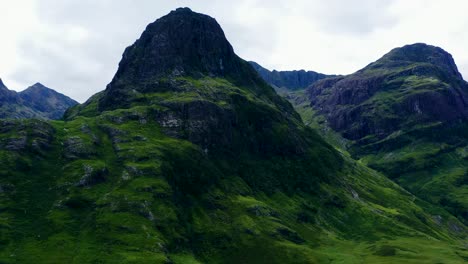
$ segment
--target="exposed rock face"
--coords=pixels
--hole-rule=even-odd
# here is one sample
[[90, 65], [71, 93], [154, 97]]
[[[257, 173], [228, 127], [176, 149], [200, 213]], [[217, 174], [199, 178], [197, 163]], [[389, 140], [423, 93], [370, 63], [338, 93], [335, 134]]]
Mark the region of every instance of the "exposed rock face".
[[423, 44], [414, 44], [395, 49], [390, 52], [374, 63], [351, 75], [319, 81], [308, 88], [308, 95], [313, 107], [326, 117], [330, 126], [348, 139], [357, 140], [370, 136], [381, 139], [402, 128], [410, 128], [414, 125], [435, 122], [452, 122], [456, 120], [468, 118], [468, 85], [461, 77], [451, 55], [440, 48]]
[[311, 71], [300, 70], [288, 71], [279, 71], [275, 70], [271, 71], [263, 67], [255, 62], [251, 61], [249, 62], [265, 81], [274, 87], [278, 89], [297, 90], [304, 89], [321, 79], [332, 77], [335, 77], [335, 75], [328, 75]]
[[194, 101], [183, 104], [170, 104], [166, 105], [172, 110], [158, 112], [156, 119], [158, 123], [162, 126], [167, 135], [179, 138], [186, 138], [192, 142], [202, 146], [206, 150], [210, 149], [218, 145], [229, 145], [233, 140], [232, 135], [225, 132], [231, 131], [236, 124], [235, 114], [232, 110], [224, 109], [211, 102], [203, 101]]
[[238, 57], [234, 52], [232, 47], [226, 38], [223, 31], [215, 19], [203, 14], [196, 13], [187, 8], [178, 8], [178, 9], [150, 24], [136, 42], [125, 50], [117, 72], [113, 80], [108, 86], [100, 104], [100, 109], [109, 109], [116, 105], [122, 106], [127, 100], [130, 92], [134, 91], [141, 92], [162, 91], [158, 79], [182, 76], [187, 76], [198, 78], [205, 76], [226, 78], [241, 84], [257, 86], [263, 84], [263, 82], [248, 63]]
[[35, 154], [42, 154], [48, 150], [49, 150], [53, 140], [55, 132], [52, 126], [44, 121], [34, 120], [23, 123], [21, 121], [5, 120], [0, 120], [0, 132], [4, 135], [9, 135], [9, 136], [0, 140], [0, 149], [11, 151], [29, 151]]
[[[139, 40], [125, 50], [119, 69], [98, 103], [99, 111], [131, 107], [137, 105], [158, 105], [151, 115], [161, 126], [167, 135], [188, 140], [202, 147], [208, 154], [215, 150], [233, 153], [248, 151], [260, 154], [282, 153], [303, 154], [305, 142], [301, 129], [297, 125], [301, 121], [298, 115], [287, 101], [276, 94], [273, 88], [263, 81], [250, 64], [236, 55], [217, 22], [211, 17], [193, 12], [187, 8], [182, 8], [175, 11], [149, 25]], [[282, 140], [273, 136], [281, 128], [288, 132], [281, 135]]]
[[14, 119], [25, 118], [54, 119], [60, 119], [68, 108], [77, 104], [77, 102], [64, 95], [57, 92], [38, 83], [19, 93], [9, 90], [0, 79], [0, 118], [10, 118]]

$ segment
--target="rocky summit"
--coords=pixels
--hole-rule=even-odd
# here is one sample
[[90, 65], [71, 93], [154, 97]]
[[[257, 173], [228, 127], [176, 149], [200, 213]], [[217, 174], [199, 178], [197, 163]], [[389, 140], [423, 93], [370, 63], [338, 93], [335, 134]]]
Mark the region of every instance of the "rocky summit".
[[392, 50], [380, 59], [361, 70], [351, 75], [328, 79], [313, 84], [308, 90], [308, 97], [314, 107], [317, 111], [325, 116], [330, 127], [339, 132], [346, 138], [353, 140], [364, 140], [368, 142], [380, 140], [401, 129], [437, 122], [455, 122], [456, 120], [468, 118], [468, 85], [462, 78], [451, 55], [440, 48], [423, 44], [414, 44]]
[[264, 86], [263, 82], [249, 65], [235, 54], [231, 45], [226, 39], [223, 31], [215, 19], [205, 15], [193, 12], [187, 8], [179, 8], [149, 25], [137, 41], [125, 50], [116, 75], [105, 91], [105, 95], [101, 100], [100, 106], [104, 109], [112, 108], [116, 104], [122, 105], [128, 98], [128, 93], [133, 91], [147, 93], [165, 85], [164, 80], [168, 77], [175, 77], [179, 76], [199, 78], [204, 77], [215, 78], [213, 77], [225, 78], [238, 85], [247, 85], [251, 87]]
[[181, 7], [150, 24], [137, 41], [125, 51], [117, 73], [105, 90], [93, 96], [86, 103], [67, 109], [63, 120], [50, 122], [35, 120], [0, 120], [0, 262], [11, 263], [343, 263], [435, 262], [462, 263], [467, 257], [465, 243], [467, 228], [459, 219], [439, 206], [423, 200], [329, 144], [313, 129], [305, 125], [293, 107], [259, 76], [250, 64], [236, 55], [217, 22], [211, 17]]

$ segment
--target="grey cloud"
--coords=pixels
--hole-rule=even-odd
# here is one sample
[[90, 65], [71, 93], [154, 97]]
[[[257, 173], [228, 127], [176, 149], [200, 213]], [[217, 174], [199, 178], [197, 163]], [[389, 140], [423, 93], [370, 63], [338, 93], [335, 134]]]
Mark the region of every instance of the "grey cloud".
[[[37, 13], [39, 21], [48, 33], [40, 32], [40, 36], [36, 38], [27, 37], [21, 40], [19, 65], [12, 77], [19, 83], [26, 85], [40, 81], [82, 102], [98, 91], [103, 90], [110, 81], [117, 68], [118, 63], [125, 48], [130, 45], [137, 39], [148, 24], [188, 1], [178, 1], [182, 3], [145, 0], [136, 2], [129, 0], [116, 1], [104, 0], [41, 0], [37, 6]], [[86, 32], [86, 37], [77, 43], [69, 43], [65, 41], [67, 33], [75, 28], [80, 28]], [[196, 1], [194, 10], [202, 12], [215, 9], [222, 10], [222, 6], [201, 1]]]
[[347, 1], [339, 0], [328, 0], [325, 2], [317, 0], [315, 1], [305, 1], [306, 8], [302, 8], [303, 12], [307, 13], [314, 22], [321, 27], [322, 31], [328, 31], [343, 34], [367, 34], [372, 32], [379, 28], [383, 28], [390, 27], [398, 22], [397, 18], [390, 12], [389, 7], [396, 1], [392, 0], [382, 0], [378, 1], [372, 0]]
[[[55, 88], [77, 100], [84, 101], [97, 91], [103, 90], [115, 72], [122, 53], [125, 48], [133, 43], [146, 26], [150, 22], [170, 11], [170, 6], [152, 1], [142, 1], [137, 5], [132, 1], [121, 1], [117, 2], [105, 0], [97, 1], [46, 0], [39, 3], [38, 10], [38, 17], [47, 33], [42, 32], [40, 37], [34, 38], [27, 37], [21, 41], [20, 50], [20, 64], [13, 76], [20, 83], [33, 83], [38, 81]], [[79, 28], [86, 32], [86, 37], [76, 43], [67, 42], [65, 36], [75, 28]]]
[[[208, 1], [202, 0], [185, 0], [173, 1], [151, 0], [80, 0], [36, 0], [36, 13], [39, 25], [37, 31], [22, 35], [13, 81], [26, 86], [39, 81], [82, 102], [93, 94], [104, 89], [114, 75], [124, 49], [135, 41], [148, 24], [179, 6], [188, 6], [196, 11], [208, 14], [216, 18], [225, 31], [226, 35], [238, 54], [246, 59], [258, 60], [258, 63], [291, 65], [291, 67], [316, 67], [309, 70], [343, 73], [351, 68], [358, 69], [362, 64], [370, 62], [364, 55], [369, 54], [371, 47], [380, 50], [390, 48], [388, 38], [412, 39], [412, 34], [404, 32], [406, 27], [395, 27], [402, 19], [392, 9], [394, 2], [403, 0], [358, 0], [354, 1], [336, 0], [293, 0], [289, 1], [271, 0]], [[468, 66], [465, 59], [460, 67], [461, 72], [468, 77]], [[77, 29], [83, 31], [85, 36], [74, 39], [72, 32]], [[345, 38], [349, 43], [336, 43]], [[286, 34], [292, 30], [295, 34]], [[306, 25], [300, 25], [303, 20]], [[331, 54], [323, 57], [324, 53]]]

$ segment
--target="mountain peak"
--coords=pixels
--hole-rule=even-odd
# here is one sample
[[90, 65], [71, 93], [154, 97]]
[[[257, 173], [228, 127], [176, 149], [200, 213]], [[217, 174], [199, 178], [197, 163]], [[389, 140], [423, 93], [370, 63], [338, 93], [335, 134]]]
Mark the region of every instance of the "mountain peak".
[[101, 106], [105, 108], [127, 101], [129, 82], [135, 87], [146, 87], [144, 91], [136, 89], [140, 92], [147, 92], [150, 85], [154, 91], [157, 81], [163, 78], [188, 77], [196, 78], [209, 77], [217, 77], [226, 78], [232, 81], [252, 86], [266, 85], [251, 66], [235, 54], [222, 29], [215, 19], [207, 15], [194, 12], [188, 8], [178, 8], [147, 26], [139, 39], [132, 45], [125, 50], [117, 72], [112, 81], [106, 89], [106, 95], [101, 102]]
[[396, 48], [392, 50], [377, 61], [378, 64], [391, 65], [396, 65], [398, 66], [405, 63], [428, 63], [436, 66], [442, 69], [448, 73], [462, 79], [454, 60], [451, 54], [439, 47], [430, 45], [423, 43], [416, 43], [414, 44], [406, 45], [402, 47]]
[[22, 100], [24, 105], [34, 110], [36, 115], [42, 118], [49, 119], [60, 119], [68, 108], [77, 104], [77, 102], [70, 98], [50, 88], [49, 88], [38, 82], [18, 94]]
[[222, 29], [215, 19], [203, 14], [194, 12], [187, 8], [179, 8], [165, 16], [148, 25], [146, 29], [138, 40], [124, 52], [116, 77], [127, 76], [131, 75], [136, 79], [140, 80], [148, 77], [163, 76], [170, 74], [195, 76], [202, 75], [223, 75], [233, 67], [232, 62], [236, 57], [232, 47], [227, 40]]
[[38, 82], [32, 85], [33, 86], [28, 87], [28, 89], [32, 89], [45, 90], [53, 90], [49, 88]]

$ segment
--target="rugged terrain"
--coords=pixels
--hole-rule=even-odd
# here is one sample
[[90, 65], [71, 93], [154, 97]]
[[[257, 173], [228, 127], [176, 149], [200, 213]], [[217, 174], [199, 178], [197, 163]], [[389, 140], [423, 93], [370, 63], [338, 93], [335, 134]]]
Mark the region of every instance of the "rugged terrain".
[[322, 80], [309, 87], [307, 91], [290, 96], [305, 120], [342, 149], [347, 149], [357, 158], [395, 180], [416, 195], [429, 202], [442, 205], [466, 224], [468, 223], [468, 154], [468, 84], [463, 80], [451, 55], [440, 48], [420, 43], [394, 49], [380, 59], [354, 74]]
[[39, 83], [34, 84], [23, 91], [18, 93], [7, 88], [0, 79], [0, 118], [18, 119], [23, 118], [54, 119], [60, 119], [68, 108], [77, 104], [77, 102], [72, 99], [49, 88]]
[[149, 25], [138, 40], [125, 50], [116, 75], [104, 91], [93, 96], [85, 103], [67, 110], [64, 121], [16, 120], [0, 121], [0, 207], [0, 261], [7, 263], [319, 263], [463, 263], [466, 259], [466, 227], [448, 212], [418, 198], [377, 172], [350, 158], [327, 143], [312, 129], [304, 124], [289, 102], [277, 95], [273, 88], [263, 81], [250, 64], [235, 55], [219, 24], [212, 18], [181, 7]]

